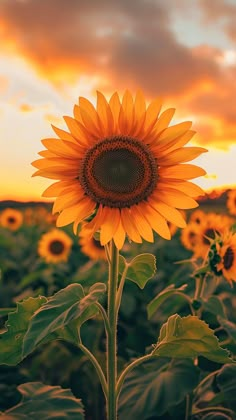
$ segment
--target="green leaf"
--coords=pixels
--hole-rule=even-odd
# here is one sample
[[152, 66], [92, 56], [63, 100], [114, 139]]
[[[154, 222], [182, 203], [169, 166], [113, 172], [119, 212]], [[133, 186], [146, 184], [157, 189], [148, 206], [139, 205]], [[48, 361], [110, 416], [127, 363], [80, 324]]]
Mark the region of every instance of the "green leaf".
[[22, 395], [22, 401], [14, 407], [2, 414], [5, 420], [26, 420], [33, 419], [48, 420], [53, 418], [59, 420], [69, 419], [80, 420], [84, 420], [84, 414], [83, 405], [80, 399], [75, 398], [69, 389], [63, 389], [59, 386], [53, 386], [45, 385], [39, 382], [33, 382], [29, 383], [25, 383], [17, 388]]
[[197, 385], [199, 377], [199, 369], [195, 366], [191, 360], [176, 360], [166, 364], [166, 359], [158, 359], [152, 358], [151, 360], [138, 366], [129, 373], [126, 378], [120, 395], [119, 406], [119, 419], [140, 419], [144, 420], [156, 415], [160, 416], [167, 412], [169, 408], [175, 406], [185, 399], [186, 395], [191, 392]]
[[235, 343], [236, 341], [236, 324], [223, 318], [219, 316], [218, 318], [219, 324], [220, 322], [221, 327], [223, 327], [228, 334], [232, 339]]
[[[23, 356], [27, 355], [35, 349], [39, 345], [49, 338], [51, 339], [51, 334], [59, 331], [61, 335], [63, 330], [68, 324], [72, 324], [75, 320], [78, 329], [86, 320], [93, 317], [97, 314], [98, 310], [95, 304], [94, 304], [105, 291], [106, 287], [104, 283], [95, 283], [89, 290], [89, 294], [85, 296], [83, 288], [80, 284], [72, 284], [61, 290], [48, 299], [47, 303], [42, 306], [34, 315], [31, 320], [29, 327], [24, 339], [23, 346]], [[61, 338], [66, 338], [65, 336]]]
[[207, 300], [209, 301], [203, 301], [204, 310], [205, 310], [213, 314], [214, 315], [219, 316], [223, 318], [226, 318], [225, 308], [222, 302], [219, 297], [213, 295]]
[[186, 284], [176, 289], [174, 284], [172, 284], [162, 291], [147, 305], [148, 319], [150, 319], [157, 310], [162, 303], [170, 296], [177, 294], [182, 296], [186, 299], [188, 299], [188, 297], [183, 293], [182, 293], [185, 289], [187, 285]]
[[236, 402], [235, 398], [236, 392], [236, 365], [227, 364], [222, 367], [222, 368], [218, 374], [217, 373], [216, 380], [218, 385], [220, 389], [224, 394], [224, 399], [228, 404], [232, 410], [236, 410]]
[[22, 349], [24, 336], [28, 328], [29, 321], [32, 316], [47, 300], [45, 297], [40, 296], [36, 298], [29, 298], [21, 302], [18, 302], [15, 311], [8, 314], [8, 320], [6, 324], [7, 331], [0, 334], [0, 364], [15, 365], [19, 363], [22, 359]]
[[190, 357], [203, 356], [208, 359], [220, 363], [233, 363], [233, 360], [229, 356], [228, 351], [219, 346], [219, 342], [213, 331], [209, 327], [206, 323], [195, 316], [189, 316], [181, 318], [178, 314], [175, 314], [170, 317], [161, 329], [159, 338], [156, 346], [152, 353], [153, 355], [177, 358], [186, 358]]
[[154, 255], [148, 253], [144, 253], [137, 256], [130, 262], [125, 264], [128, 264], [128, 268], [126, 278], [134, 282], [142, 289], [144, 288], [148, 280], [153, 277], [156, 271], [156, 259]]

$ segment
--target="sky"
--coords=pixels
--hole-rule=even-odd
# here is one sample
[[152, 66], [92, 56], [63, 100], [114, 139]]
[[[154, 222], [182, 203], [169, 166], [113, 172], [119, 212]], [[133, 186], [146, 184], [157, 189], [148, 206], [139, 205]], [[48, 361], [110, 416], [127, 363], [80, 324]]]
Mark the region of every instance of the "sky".
[[41, 200], [41, 194], [52, 181], [39, 177], [31, 178], [34, 170], [30, 163], [38, 158], [37, 153], [43, 149], [41, 139], [54, 136], [51, 124], [64, 129], [63, 115], [72, 115], [79, 96], [84, 96], [96, 104], [96, 90], [102, 91], [108, 99], [115, 90], [122, 94], [128, 88], [134, 95], [137, 89], [142, 89], [148, 102], [157, 97], [163, 98], [163, 109], [170, 107], [176, 108], [174, 123], [189, 120], [193, 121], [193, 129], [197, 132], [191, 144], [205, 147], [209, 151], [192, 162], [206, 169], [207, 175], [194, 181], [207, 191], [223, 187], [234, 188], [236, 181], [236, 0], [34, 0], [0, 0], [0, 133], [1, 153], [0, 200], [11, 199], [24, 201], [31, 200]]

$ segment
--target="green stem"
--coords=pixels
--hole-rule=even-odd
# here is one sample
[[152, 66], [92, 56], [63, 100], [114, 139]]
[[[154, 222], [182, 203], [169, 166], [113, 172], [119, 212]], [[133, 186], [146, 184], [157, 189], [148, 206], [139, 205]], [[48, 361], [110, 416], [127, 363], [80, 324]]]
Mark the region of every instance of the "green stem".
[[135, 360], [127, 366], [121, 374], [119, 378], [117, 383], [116, 390], [117, 399], [118, 399], [121, 389], [122, 386], [126, 376], [129, 372], [139, 364], [148, 360], [152, 357], [154, 357], [150, 354], [149, 354]]
[[78, 347], [79, 347], [92, 363], [95, 368], [99, 378], [104, 394], [107, 399], [108, 392], [107, 385], [105, 377], [101, 367], [94, 355], [90, 352], [90, 350], [81, 343], [79, 343]]
[[120, 307], [120, 306], [122, 295], [124, 284], [125, 284], [126, 276], [128, 269], [128, 265], [126, 262], [126, 265], [121, 277], [120, 283], [118, 289], [116, 299], [116, 313], [117, 315]]
[[108, 309], [107, 311], [110, 330], [107, 334], [107, 382], [108, 386], [107, 407], [107, 414], [108, 420], [117, 420], [117, 404], [116, 391], [117, 369], [117, 317], [118, 319], [116, 308], [116, 298], [118, 282], [118, 271], [119, 255], [119, 251], [116, 247], [113, 240], [112, 240], [110, 244], [110, 252], [108, 288]]

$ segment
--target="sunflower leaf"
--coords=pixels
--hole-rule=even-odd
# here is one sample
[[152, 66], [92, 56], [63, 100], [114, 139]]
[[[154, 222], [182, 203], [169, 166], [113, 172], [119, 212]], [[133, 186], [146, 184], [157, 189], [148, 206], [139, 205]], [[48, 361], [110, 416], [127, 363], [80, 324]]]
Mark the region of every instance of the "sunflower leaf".
[[137, 256], [130, 262], [125, 264], [128, 264], [128, 268], [126, 276], [126, 278], [134, 282], [142, 289], [144, 288], [148, 280], [153, 277], [156, 271], [156, 259], [154, 255], [148, 253], [144, 253]]
[[177, 294], [182, 296], [186, 299], [188, 299], [188, 298], [183, 292], [187, 286], [186, 284], [185, 284], [178, 288], [175, 288], [175, 284], [171, 284], [173, 285], [170, 285], [162, 291], [147, 305], [148, 319], [150, 319], [157, 310], [162, 303], [170, 296]]
[[[187, 394], [191, 393], [197, 384], [200, 372], [198, 367], [194, 365], [192, 360], [173, 360], [170, 364], [168, 359], [160, 359], [152, 358], [147, 362], [143, 363], [133, 369], [127, 376], [121, 391], [119, 402], [119, 418], [124, 419], [130, 419], [130, 413], [132, 413], [132, 418], [142, 419], [145, 420], [156, 416], [156, 414], [163, 416], [170, 408], [175, 407], [185, 399]], [[175, 411], [175, 418], [179, 417], [183, 413], [179, 413]]]
[[157, 344], [152, 353], [153, 355], [177, 358], [186, 358], [199, 356], [203, 356], [208, 359], [220, 363], [233, 363], [234, 361], [229, 357], [229, 353], [227, 350], [220, 347], [217, 337], [214, 335], [214, 331], [210, 329], [206, 323], [195, 316], [190, 315], [182, 318], [177, 314], [171, 316], [163, 326], [162, 326]]
[[203, 305], [204, 309], [214, 315], [219, 316], [225, 319], [226, 318], [226, 314], [224, 305], [222, 301], [218, 296], [213, 296], [215, 295], [211, 296], [210, 297], [207, 301], [203, 301]]
[[59, 386], [53, 386], [45, 385], [39, 382], [28, 382], [17, 387], [22, 396], [22, 400], [14, 407], [9, 409], [3, 413], [5, 420], [24, 420], [38, 418], [42, 420], [48, 420], [52, 418], [63, 419], [65, 418], [69, 420], [71, 419], [82, 420], [84, 419], [84, 412], [83, 405], [80, 399], [75, 398], [69, 389], [63, 389]]
[[83, 288], [80, 284], [72, 284], [61, 290], [51, 297], [48, 300], [33, 316], [31, 319], [28, 330], [24, 338], [23, 347], [23, 356], [27, 355], [35, 349], [39, 345], [54, 338], [61, 338], [70, 341], [73, 336], [75, 325], [77, 330], [83, 323], [97, 314], [98, 310], [95, 304], [105, 291], [107, 287], [102, 283], [95, 283], [89, 290], [89, 294], [85, 296]]
[[217, 375], [216, 377], [216, 381], [219, 387], [221, 392], [223, 393], [225, 401], [227, 402], [231, 409], [236, 410], [236, 403], [235, 399], [236, 387], [236, 365], [229, 364], [225, 364]]
[[22, 352], [23, 340], [25, 335], [28, 328], [29, 323], [30, 319], [33, 315], [41, 306], [47, 302], [47, 298], [40, 296], [36, 298], [31, 297], [21, 302], [18, 302], [16, 309], [9, 313], [7, 322], [6, 322], [5, 326], [7, 330], [0, 334], [0, 364], [15, 365], [19, 363], [22, 359]]
[[232, 338], [233, 341], [236, 342], [236, 324], [222, 317], [218, 316], [218, 320], [220, 324], [231, 338]]

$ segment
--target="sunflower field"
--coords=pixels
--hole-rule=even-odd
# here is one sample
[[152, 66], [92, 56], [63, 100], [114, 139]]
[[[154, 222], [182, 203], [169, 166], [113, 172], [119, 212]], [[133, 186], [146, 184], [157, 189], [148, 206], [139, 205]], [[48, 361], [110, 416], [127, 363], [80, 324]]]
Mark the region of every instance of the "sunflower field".
[[[117, 333], [118, 378], [122, 371], [133, 363], [133, 369], [127, 370], [125, 378], [121, 378], [118, 405], [118, 419], [159, 419], [164, 420], [187, 419], [192, 420], [235, 419], [236, 365], [236, 299], [235, 292], [236, 270], [236, 239], [235, 235], [236, 191], [230, 190], [219, 195], [200, 199], [198, 209], [182, 211], [182, 215], [186, 221], [186, 228], [180, 229], [169, 223], [172, 239], [168, 241], [155, 234], [155, 241], [151, 244], [146, 242], [139, 244], [126, 240], [119, 258], [119, 276], [120, 282], [125, 264], [129, 263], [120, 306]], [[43, 419], [56, 418], [101, 420], [106, 418], [106, 403], [102, 387], [91, 358], [91, 353], [105, 372], [106, 368], [106, 338], [101, 311], [96, 310], [96, 303], [106, 308], [105, 290], [107, 286], [108, 268], [106, 251], [96, 235], [88, 240], [83, 224], [79, 228], [78, 237], [74, 235], [70, 226], [56, 228], [56, 216], [52, 216], [50, 204], [1, 203], [0, 218], [0, 261], [1, 273], [0, 314], [1, 325], [0, 344], [0, 412], [3, 419]], [[78, 347], [78, 337], [75, 333], [78, 322], [82, 325], [80, 332], [82, 345]], [[45, 317], [42, 307], [52, 314]], [[76, 301], [79, 312], [74, 311]]]
[[236, 250], [236, 193], [234, 189], [226, 190], [216, 201], [191, 180], [206, 174], [204, 169], [189, 162], [208, 151], [203, 147], [185, 146], [195, 134], [190, 121], [170, 125], [176, 109], [170, 108], [163, 111], [160, 97], [147, 104], [142, 92], [138, 90], [134, 98], [127, 89], [121, 98], [116, 91], [108, 101], [101, 92], [97, 92], [97, 106], [81, 96], [73, 109], [73, 116], [64, 116], [68, 131], [52, 126], [57, 137], [42, 139], [44, 149], [38, 153], [40, 157], [31, 164], [37, 169], [33, 175], [48, 178], [53, 182], [41, 195], [54, 200], [53, 205], [5, 206], [0, 213], [1, 279], [0, 307], [1, 323], [0, 346], [0, 415], [7, 420], [21, 419], [138, 420], [198, 420], [235, 419], [236, 364], [236, 318], [235, 314]]

